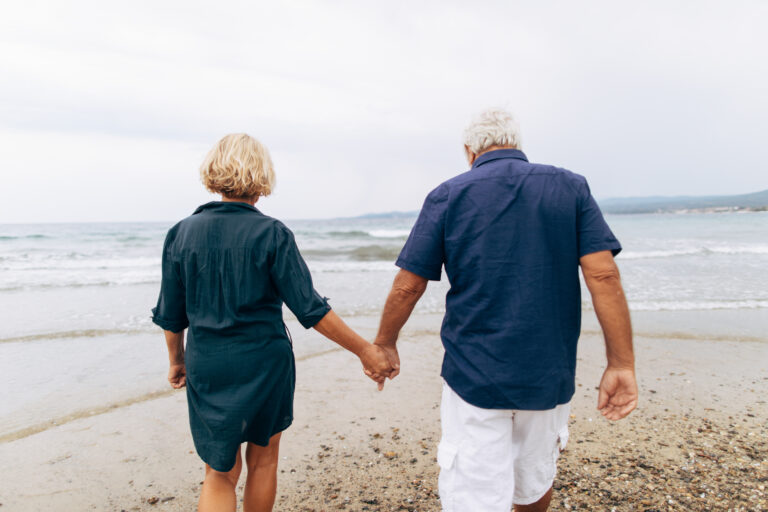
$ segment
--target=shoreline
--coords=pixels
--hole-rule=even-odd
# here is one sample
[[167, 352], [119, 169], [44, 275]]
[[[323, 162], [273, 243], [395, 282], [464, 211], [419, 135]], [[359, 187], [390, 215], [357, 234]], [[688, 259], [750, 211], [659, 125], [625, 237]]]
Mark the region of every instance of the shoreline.
[[[639, 409], [624, 420], [611, 424], [595, 411], [596, 388], [604, 363], [602, 340], [596, 335], [583, 335], [580, 343], [576, 394], [572, 400], [571, 439], [559, 465], [552, 508], [556, 510], [765, 510], [768, 479], [768, 408], [764, 397], [768, 391], [768, 370], [758, 362], [768, 360], [768, 343], [743, 341], [672, 340], [636, 337], [637, 369], [641, 393]], [[363, 510], [438, 510], [436, 448], [439, 437], [440, 366], [442, 351], [433, 316], [415, 316], [404, 329], [400, 345], [403, 373], [380, 394], [361, 372], [355, 357], [336, 347], [311, 356], [297, 356], [297, 383], [294, 424], [286, 431], [281, 446], [277, 511]], [[191, 446], [184, 391], [170, 391], [168, 395], [80, 418], [21, 439], [0, 443], [5, 486], [0, 495], [3, 511], [107, 509], [133, 511], [195, 509], [204, 467]], [[365, 336], [373, 335], [375, 322], [350, 318], [350, 324]], [[311, 331], [297, 331], [296, 344], [319, 335]]]

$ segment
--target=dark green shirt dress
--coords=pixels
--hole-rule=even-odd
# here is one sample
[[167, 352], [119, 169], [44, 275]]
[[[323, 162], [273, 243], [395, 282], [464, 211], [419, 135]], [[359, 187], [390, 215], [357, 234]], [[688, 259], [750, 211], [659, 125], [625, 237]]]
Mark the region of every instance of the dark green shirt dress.
[[326, 300], [314, 290], [310, 273], [298, 250], [292, 232], [279, 221], [263, 214], [253, 206], [238, 202], [212, 202], [201, 206], [190, 216], [169, 229], [163, 250], [161, 288], [157, 306], [153, 310], [153, 322], [166, 330], [178, 332], [188, 327], [185, 356], [187, 393], [190, 425], [196, 449], [201, 458], [215, 470], [228, 471], [233, 467], [240, 444], [247, 441], [266, 447], [271, 436], [286, 429], [292, 423], [295, 365], [291, 343], [283, 322], [282, 305], [286, 304], [305, 328], [313, 327], [331, 309]]

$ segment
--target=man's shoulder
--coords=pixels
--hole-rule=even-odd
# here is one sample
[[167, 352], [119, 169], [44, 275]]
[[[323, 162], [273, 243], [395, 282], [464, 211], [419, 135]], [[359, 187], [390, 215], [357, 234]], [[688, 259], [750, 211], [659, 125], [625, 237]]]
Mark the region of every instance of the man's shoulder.
[[534, 162], [523, 161], [519, 161], [514, 163], [523, 174], [546, 176], [552, 176], [558, 179], [569, 182], [577, 183], [586, 181], [583, 176], [565, 168], [554, 165]]
[[531, 163], [527, 164], [531, 167], [531, 174], [547, 175], [552, 176], [558, 181], [569, 185], [575, 188], [578, 188], [586, 184], [586, 178], [582, 175], [565, 168], [547, 164]]
[[505, 161], [501, 162], [490, 162], [478, 168], [468, 170], [446, 180], [429, 193], [437, 197], [447, 195], [453, 190], [465, 187], [475, 182], [498, 176], [500, 172], [504, 172], [512, 164], [519, 175], [548, 177], [569, 185], [573, 187], [580, 187], [586, 184], [586, 178], [582, 175], [567, 169], [553, 165], [530, 162], [517, 160], [511, 164]]

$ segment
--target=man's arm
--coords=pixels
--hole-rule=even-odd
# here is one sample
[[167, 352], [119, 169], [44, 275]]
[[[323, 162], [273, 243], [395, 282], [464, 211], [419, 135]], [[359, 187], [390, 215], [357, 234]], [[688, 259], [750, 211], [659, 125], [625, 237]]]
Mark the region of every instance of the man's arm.
[[628, 415], [637, 406], [638, 394], [635, 373], [631, 323], [627, 303], [621, 283], [619, 271], [614, 261], [611, 251], [601, 251], [583, 256], [580, 261], [585, 281], [590, 292], [597, 317], [603, 331], [606, 345], [607, 365], [599, 387], [598, 408], [605, 417], [612, 420], [618, 420]]
[[411, 314], [416, 304], [426, 289], [428, 280], [407, 270], [400, 270], [396, 276], [391, 290], [386, 301], [382, 315], [379, 330], [374, 343], [385, 349], [395, 370], [390, 374], [390, 378], [394, 378], [399, 372], [400, 363], [396, 345], [399, 333]]

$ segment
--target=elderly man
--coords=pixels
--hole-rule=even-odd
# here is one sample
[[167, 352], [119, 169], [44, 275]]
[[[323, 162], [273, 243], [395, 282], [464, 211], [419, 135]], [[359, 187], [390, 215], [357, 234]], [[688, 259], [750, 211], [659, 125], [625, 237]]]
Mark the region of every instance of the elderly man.
[[599, 387], [598, 408], [607, 419], [616, 420], [627, 416], [638, 404], [629, 313], [614, 257], [622, 248], [607, 225], [583, 177], [558, 167], [530, 163], [520, 148], [518, 129], [510, 113], [492, 109], [479, 115], [465, 131], [465, 152], [472, 169], [439, 185], [428, 196], [396, 264], [400, 267], [384, 309], [376, 343], [388, 350], [391, 360], [399, 364], [396, 347], [397, 336], [430, 280], [440, 280], [443, 265], [450, 283], [441, 335], [445, 351], [441, 374], [444, 380], [441, 410], [442, 436], [438, 449], [439, 489], [444, 512], [509, 512], [514, 503], [515, 511], [545, 511], [549, 505], [558, 456], [568, 440], [569, 403], [574, 393], [577, 344], [580, 332], [581, 299], [578, 269], [580, 265], [605, 337], [608, 364]]

